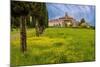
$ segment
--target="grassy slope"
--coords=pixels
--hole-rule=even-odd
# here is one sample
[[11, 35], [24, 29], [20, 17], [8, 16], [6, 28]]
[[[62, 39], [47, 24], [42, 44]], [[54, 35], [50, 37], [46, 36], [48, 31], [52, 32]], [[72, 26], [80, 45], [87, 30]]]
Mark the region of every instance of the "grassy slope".
[[90, 61], [94, 61], [95, 59], [95, 51], [94, 53], [95, 47], [95, 43], [94, 30], [90, 29], [80, 29], [64, 28], [50, 28], [46, 29], [43, 35], [40, 36], [42, 37], [36, 37], [35, 34], [35, 30], [33, 29], [28, 29], [27, 32], [27, 40], [28, 50], [26, 54], [24, 56], [20, 51], [20, 42], [19, 31], [15, 31], [11, 32], [11, 64], [14, 65], [26, 65], [37, 64], [41, 64], [58, 63], [73, 62]]

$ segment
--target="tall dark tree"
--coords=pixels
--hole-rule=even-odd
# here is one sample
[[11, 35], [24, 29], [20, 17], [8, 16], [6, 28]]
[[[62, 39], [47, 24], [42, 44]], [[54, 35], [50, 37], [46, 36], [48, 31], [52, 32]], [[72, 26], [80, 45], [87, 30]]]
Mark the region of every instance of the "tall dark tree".
[[44, 29], [48, 26], [48, 15], [46, 7], [46, 4], [44, 3], [35, 3], [34, 6], [30, 7], [34, 9], [31, 13], [32, 13], [33, 21], [33, 22], [35, 25], [34, 24], [36, 31], [36, 36], [38, 36], [43, 33]]
[[80, 21], [79, 26], [82, 26], [80, 25], [86, 22], [84, 18], [83, 17]]
[[[15, 17], [19, 17], [20, 27], [21, 41], [20, 40], [21, 44], [21, 48], [22, 52], [25, 52], [27, 50], [26, 39], [26, 29], [27, 17], [32, 16], [33, 20], [32, 18], [34, 26], [36, 30], [36, 36], [38, 36], [43, 33], [44, 29], [48, 26], [48, 15], [47, 17], [48, 13], [47, 15], [46, 4], [44, 3], [30, 2], [16, 1], [11, 1], [11, 18], [14, 22], [15, 18]], [[29, 25], [31, 24], [29, 23], [28, 23]], [[12, 25], [14, 25], [13, 23]]]
[[81, 20], [81, 23], [85, 23], [85, 19], [83, 17]]
[[29, 6], [27, 2], [23, 2], [13, 1], [11, 3], [11, 12], [12, 16], [17, 17], [21, 18], [20, 19], [20, 36], [21, 34], [20, 38], [21, 36], [21, 42], [20, 40], [21, 44], [21, 49], [23, 53], [27, 50], [26, 37], [26, 18], [29, 13]]
[[[29, 13], [28, 12], [28, 17], [32, 16], [32, 22], [29, 22], [29, 18], [27, 19], [26, 19], [28, 27], [35, 27], [36, 31], [36, 35], [38, 36], [43, 33], [44, 30], [47, 26], [48, 28], [48, 15], [46, 7], [46, 4], [45, 3], [33, 2], [25, 2], [21, 3], [23, 2], [20, 1], [21, 7], [22, 5], [24, 3], [24, 5], [23, 6], [25, 6], [20, 8], [22, 9], [27, 8], [27, 10]], [[13, 7], [15, 7], [14, 9], [16, 9], [16, 7], [18, 8], [20, 7], [19, 3], [17, 6], [16, 6], [16, 2], [14, 6], [14, 2], [13, 4]], [[18, 26], [14, 23], [13, 25], [12, 23], [12, 29], [14, 25], [15, 27]], [[15, 12], [19, 12], [20, 13], [19, 9]], [[14, 17], [14, 20], [16, 20], [16, 17]], [[12, 13], [15, 15], [15, 14], [13, 11]]]

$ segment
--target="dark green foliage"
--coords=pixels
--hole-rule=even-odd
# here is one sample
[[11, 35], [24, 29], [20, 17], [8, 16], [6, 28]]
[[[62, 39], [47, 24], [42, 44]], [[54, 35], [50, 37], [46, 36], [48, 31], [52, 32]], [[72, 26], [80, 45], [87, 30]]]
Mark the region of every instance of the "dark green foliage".
[[[44, 29], [48, 26], [48, 16], [47, 12], [46, 5], [45, 3], [35, 3], [34, 7], [35, 9], [31, 12], [32, 16], [33, 25], [36, 29], [36, 36], [38, 36], [43, 33]], [[33, 8], [32, 6], [31, 8]]]
[[[44, 29], [46, 28], [48, 24], [48, 20], [46, 7], [45, 3], [30, 2], [18, 1], [11, 1], [11, 28], [13, 31], [13, 28], [17, 28], [20, 27], [20, 35], [21, 49], [23, 53], [26, 52], [27, 48], [27, 44], [26, 39], [27, 39], [26, 34], [26, 25], [27, 23], [28, 27], [33, 27], [31, 26], [35, 27], [36, 31], [36, 36], [38, 36], [43, 33]], [[30, 17], [32, 17], [32, 21], [30, 23]]]
[[[29, 11], [29, 4], [26, 2], [25, 2], [11, 1], [11, 13], [12, 17], [19, 17], [20, 27], [20, 40], [21, 46], [21, 50], [23, 53], [26, 52], [27, 48], [26, 37], [26, 21], [27, 17], [30, 12]], [[16, 21], [14, 18], [13, 21], [15, 20]], [[14, 27], [14, 24], [13, 25]]]
[[[20, 22], [17, 22], [16, 17], [17, 15], [17, 17], [21, 15], [28, 15], [26, 21], [27, 19], [27, 26], [30, 27], [35, 27], [36, 19], [37, 18], [40, 24], [40, 25], [44, 25], [44, 26], [48, 27], [48, 15], [46, 7], [46, 4], [45, 3], [31, 2], [17, 1], [11, 1], [11, 20], [13, 18], [14, 21], [12, 21], [13, 25], [16, 26], [16, 23], [14, 22], [15, 20], [18, 24]], [[30, 22], [30, 16], [32, 16], [32, 22]], [[26, 10], [25, 11], [25, 9], [26, 9]], [[13, 16], [13, 17], [12, 18], [12, 16]]]
[[79, 26], [81, 26], [81, 24], [86, 22], [84, 18], [83, 17], [80, 21]]
[[90, 26], [84, 18], [83, 17], [80, 21], [79, 26], [81, 28], [92, 28], [91, 25]]
[[[17, 17], [21, 15], [22, 16], [26, 16], [27, 14], [26, 23], [29, 28], [35, 27], [37, 31], [37, 28], [38, 26], [38, 29], [40, 30], [35, 32], [39, 34], [38, 35], [42, 34], [45, 28], [48, 27], [48, 15], [46, 7], [46, 4], [44, 3], [34, 2], [30, 2], [16, 1], [12, 1], [11, 4], [11, 13], [12, 15], [10, 16], [14, 16], [10, 18], [12, 19], [13, 18], [12, 24], [13, 23], [11, 27], [11, 28], [16, 27], [18, 27], [14, 21], [16, 21], [18, 24], [19, 22], [18, 23], [16, 19], [16, 15]], [[30, 15], [32, 17], [32, 21], [30, 23]], [[36, 20], [38, 24], [37, 26], [36, 28]]]
[[86, 22], [84, 18], [82, 18], [81, 21], [81, 23], [85, 23]]
[[19, 21], [20, 23], [19, 18], [20, 17], [13, 17], [12, 15], [11, 20], [11, 27], [14, 28], [19, 28], [20, 24]]
[[15, 1], [11, 1], [11, 12], [12, 16], [20, 16], [20, 15], [24, 16], [28, 15], [29, 11], [29, 4], [26, 2], [21, 2]]

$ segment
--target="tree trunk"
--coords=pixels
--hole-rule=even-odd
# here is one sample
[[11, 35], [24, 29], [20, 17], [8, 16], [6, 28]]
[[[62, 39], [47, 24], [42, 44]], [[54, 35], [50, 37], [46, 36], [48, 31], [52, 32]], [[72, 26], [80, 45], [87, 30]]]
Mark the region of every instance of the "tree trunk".
[[20, 32], [21, 42], [20, 40], [21, 44], [21, 50], [24, 54], [26, 50], [27, 51], [26, 36], [26, 16], [21, 16], [20, 19]]
[[39, 33], [39, 23], [37, 18], [36, 20], [35, 28], [36, 30], [36, 36], [40, 37], [39, 36], [40, 34]]
[[43, 34], [44, 28], [43, 24], [42, 26], [39, 27], [40, 34]]
[[[38, 19], [34, 19], [36, 20], [35, 26], [36, 32], [36, 36], [38, 36], [39, 37], [42, 33], [43, 35], [43, 32], [45, 28], [46, 27], [42, 24], [40, 24]], [[41, 22], [42, 22], [42, 21], [41, 20]]]

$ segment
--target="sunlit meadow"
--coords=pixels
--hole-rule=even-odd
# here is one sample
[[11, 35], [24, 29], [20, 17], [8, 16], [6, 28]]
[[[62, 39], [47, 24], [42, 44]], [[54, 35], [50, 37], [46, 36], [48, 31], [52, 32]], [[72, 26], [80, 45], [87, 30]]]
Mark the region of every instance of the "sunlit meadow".
[[90, 61], [94, 61], [95, 59], [95, 33], [94, 29], [75, 28], [74, 29], [72, 28], [47, 28], [44, 32], [40, 37], [36, 37], [35, 33], [35, 29], [31, 28], [32, 29], [27, 29], [27, 46], [28, 50], [24, 56], [22, 52], [21, 54], [20, 48], [21, 50], [20, 45], [20, 30], [15, 30], [11, 32], [11, 63], [12, 67], [14, 65], [30, 65], [34, 64], [32, 65], [39, 64], [47, 64], [62, 63], [77, 62]]

